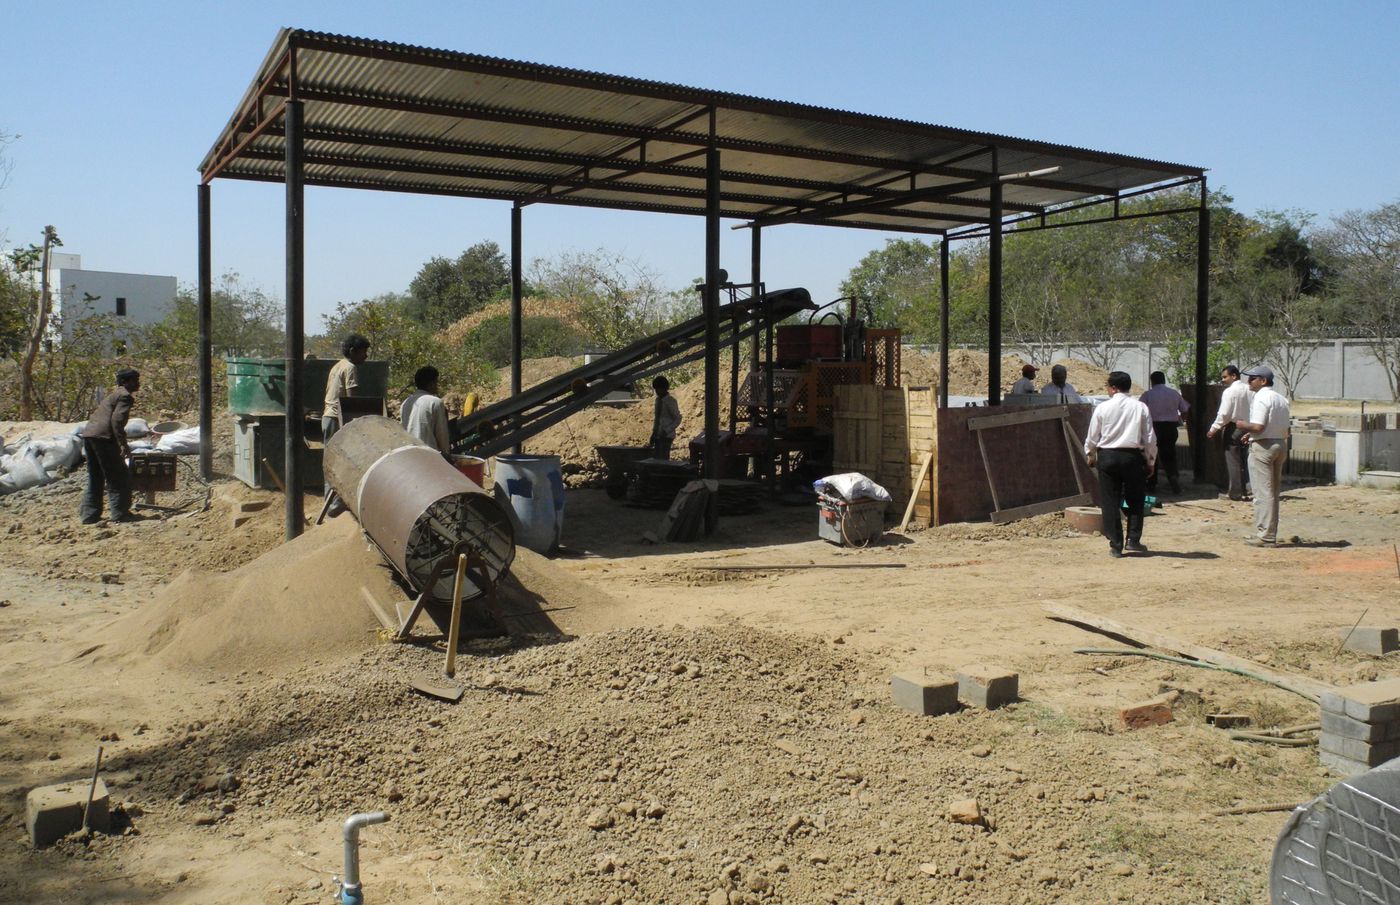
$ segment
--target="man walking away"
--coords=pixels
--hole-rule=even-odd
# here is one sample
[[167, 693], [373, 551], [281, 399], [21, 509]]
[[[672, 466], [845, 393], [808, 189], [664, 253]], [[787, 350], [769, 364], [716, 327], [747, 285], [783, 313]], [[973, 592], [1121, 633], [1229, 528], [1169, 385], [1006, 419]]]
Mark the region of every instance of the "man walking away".
[[669, 459], [674, 437], [682, 419], [676, 399], [669, 394], [669, 380], [664, 376], [657, 376], [653, 381], [653, 387], [656, 393], [653, 423], [650, 444], [655, 458]]
[[439, 371], [430, 365], [418, 369], [414, 377], [416, 391], [405, 399], [401, 407], [401, 424], [405, 430], [428, 446], [446, 455], [450, 455], [450, 435], [445, 407], [439, 392]]
[[83, 525], [97, 524], [102, 519], [104, 484], [113, 522], [136, 522], [145, 520], [131, 512], [132, 498], [131, 479], [126, 459], [130, 453], [125, 432], [134, 395], [140, 388], [140, 374], [134, 369], [123, 369], [116, 373], [116, 388], [104, 398], [94, 410], [81, 433], [88, 474], [88, 483], [80, 505], [80, 519]]
[[[343, 358], [334, 364], [328, 375], [321, 420], [323, 443], [327, 444], [344, 424], [340, 399], [346, 396], [354, 396], [358, 385], [358, 367], [368, 359], [370, 344], [367, 338], [357, 333], [351, 333], [344, 338], [341, 346]], [[337, 500], [326, 512], [333, 517], [344, 510], [343, 503]], [[324, 494], [328, 498], [333, 494], [328, 477], [324, 486]]]
[[1255, 535], [1245, 541], [1252, 546], [1272, 546], [1276, 544], [1282, 476], [1288, 453], [1288, 439], [1290, 431], [1290, 412], [1288, 399], [1273, 389], [1274, 374], [1271, 368], [1261, 365], [1244, 372], [1253, 393], [1248, 419], [1236, 421], [1236, 427], [1247, 434], [1245, 441], [1248, 445], [1248, 464], [1254, 496]]
[[[1103, 533], [1109, 542], [1111, 557], [1118, 558], [1124, 552], [1146, 553], [1147, 549], [1141, 542], [1144, 513], [1145, 483], [1156, 465], [1157, 445], [1148, 408], [1130, 395], [1132, 380], [1126, 372], [1115, 371], [1109, 374], [1107, 389], [1110, 399], [1094, 408], [1083, 448], [1089, 464], [1098, 468]], [[1127, 541], [1123, 536], [1121, 508], [1125, 500], [1127, 504]]]
[[1051, 368], [1051, 382], [1046, 384], [1042, 390], [1042, 395], [1057, 396], [1059, 404], [1070, 404], [1086, 402], [1077, 392], [1073, 385], [1067, 383], [1067, 370], [1065, 366], [1056, 364]]
[[1240, 439], [1236, 424], [1239, 420], [1248, 419], [1251, 395], [1249, 388], [1242, 379], [1238, 367], [1232, 364], [1222, 369], [1220, 380], [1225, 387], [1216, 417], [1206, 436], [1212, 439], [1219, 434], [1223, 434], [1228, 482], [1228, 498], [1234, 501], [1240, 501], [1245, 497], [1247, 479], [1246, 462], [1246, 448]]
[[1155, 371], [1150, 374], [1150, 388], [1142, 395], [1141, 400], [1148, 407], [1158, 445], [1161, 467], [1155, 470], [1147, 482], [1148, 493], [1156, 493], [1159, 476], [1164, 470], [1173, 494], [1181, 494], [1176, 447], [1179, 434], [1179, 427], [1190, 407], [1178, 391], [1166, 386], [1164, 372]]

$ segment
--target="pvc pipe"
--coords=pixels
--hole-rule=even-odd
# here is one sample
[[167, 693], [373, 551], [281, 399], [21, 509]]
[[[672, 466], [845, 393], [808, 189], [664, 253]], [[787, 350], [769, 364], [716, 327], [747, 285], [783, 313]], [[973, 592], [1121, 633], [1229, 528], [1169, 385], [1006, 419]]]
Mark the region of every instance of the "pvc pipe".
[[344, 849], [343, 877], [340, 882], [341, 898], [342, 905], [363, 905], [364, 900], [360, 886], [359, 869], [358, 838], [360, 829], [366, 826], [388, 822], [389, 817], [384, 811], [354, 814], [346, 820], [343, 827]]

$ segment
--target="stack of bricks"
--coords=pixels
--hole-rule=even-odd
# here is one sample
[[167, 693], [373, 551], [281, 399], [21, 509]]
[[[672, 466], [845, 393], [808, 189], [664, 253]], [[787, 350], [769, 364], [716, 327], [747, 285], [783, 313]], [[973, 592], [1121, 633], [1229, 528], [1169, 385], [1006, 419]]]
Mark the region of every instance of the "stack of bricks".
[[1357, 775], [1400, 755], [1400, 679], [1389, 679], [1384, 681], [1361, 683], [1324, 693], [1321, 698], [1321, 736], [1319, 744], [1319, 756], [1322, 764], [1344, 775]]

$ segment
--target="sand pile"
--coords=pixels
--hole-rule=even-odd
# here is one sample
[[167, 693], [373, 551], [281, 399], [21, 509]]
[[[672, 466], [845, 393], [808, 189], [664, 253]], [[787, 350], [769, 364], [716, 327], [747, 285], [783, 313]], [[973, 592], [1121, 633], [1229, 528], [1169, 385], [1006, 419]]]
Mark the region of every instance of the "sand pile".
[[[251, 670], [282, 672], [306, 663], [361, 652], [378, 644], [378, 623], [365, 599], [366, 592], [392, 613], [394, 602], [408, 599], [379, 552], [368, 544], [352, 516], [342, 515], [230, 572], [217, 575], [191, 569], [160, 590], [144, 607], [103, 630], [106, 656], [141, 659], [171, 669], [236, 673]], [[618, 625], [617, 601], [534, 553], [518, 548], [510, 579], [501, 586], [501, 606], [511, 612], [545, 613], [556, 629], [568, 633], [609, 629]], [[418, 634], [435, 631], [426, 617], [417, 626]], [[549, 623], [530, 620], [527, 630], [548, 630]]]
[[[406, 679], [436, 668], [430, 651], [402, 646], [376, 648], [352, 672], [303, 671], [284, 684], [241, 689], [222, 715], [182, 744], [133, 761], [144, 780], [127, 791], [136, 801], [180, 801], [180, 820], [213, 819], [218, 833], [246, 833], [274, 818], [337, 820], [354, 811], [382, 808], [449, 857], [476, 859], [490, 902], [678, 902], [775, 903], [935, 901], [1176, 903], [1182, 901], [1181, 876], [1192, 875], [1192, 901], [1232, 901], [1241, 896], [1242, 860], [1255, 872], [1268, 856], [1218, 839], [1203, 870], [1199, 810], [1211, 806], [1196, 789], [1163, 784], [1165, 765], [1140, 755], [1140, 742], [1112, 743], [1099, 725], [1028, 702], [997, 712], [970, 711], [930, 720], [890, 706], [887, 669], [823, 642], [736, 626], [695, 630], [636, 629], [525, 649], [485, 645], [459, 663], [467, 695], [453, 707], [406, 692]], [[1247, 801], [1278, 798], [1276, 766], [1248, 780]], [[969, 826], [948, 819], [950, 804], [975, 798], [984, 821]], [[1271, 753], [1301, 765], [1307, 752]]]
[[[951, 395], [986, 396], [988, 357], [985, 352], [965, 349], [951, 349], [949, 355], [949, 391]], [[1100, 394], [1106, 382], [1108, 372], [1092, 364], [1074, 359], [1058, 359], [1050, 364], [1037, 365], [1040, 369], [1036, 379], [1038, 388], [1050, 381], [1050, 369], [1053, 364], [1061, 364], [1067, 367], [1067, 380], [1082, 394]], [[902, 357], [901, 366], [906, 386], [939, 386], [938, 352], [927, 353], [906, 349]], [[1019, 355], [1003, 356], [1001, 370], [1003, 393], [1008, 392], [1021, 375], [1021, 366], [1029, 360]], [[1139, 393], [1142, 389], [1135, 386], [1134, 392]]]
[[[527, 297], [522, 300], [522, 314], [524, 318], [551, 317], [562, 321], [582, 337], [586, 329], [579, 317], [580, 305], [573, 301]], [[450, 345], [460, 345], [478, 327], [487, 320], [495, 317], [508, 316], [510, 312], [509, 299], [489, 304], [477, 311], [449, 325], [438, 333], [438, 338]]]

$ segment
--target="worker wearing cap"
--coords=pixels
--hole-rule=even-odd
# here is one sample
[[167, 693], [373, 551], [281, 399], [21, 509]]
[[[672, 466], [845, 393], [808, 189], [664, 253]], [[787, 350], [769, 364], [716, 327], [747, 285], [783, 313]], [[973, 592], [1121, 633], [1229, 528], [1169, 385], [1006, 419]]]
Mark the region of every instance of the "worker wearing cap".
[[1086, 401], [1079, 395], [1074, 387], [1067, 382], [1067, 370], [1065, 366], [1057, 364], [1051, 368], [1051, 382], [1046, 384], [1041, 391], [1043, 395], [1056, 396], [1061, 404], [1082, 403]]
[[1179, 427], [1190, 406], [1178, 391], [1166, 385], [1164, 372], [1154, 370], [1149, 377], [1150, 387], [1140, 398], [1149, 410], [1158, 444], [1161, 465], [1147, 481], [1148, 493], [1156, 493], [1159, 474], [1164, 471], [1173, 493], [1181, 493], [1176, 451]]
[[1028, 363], [1022, 365], [1022, 377], [1016, 381], [1010, 391], [1011, 395], [1036, 395], [1035, 376], [1039, 369]]
[[1236, 421], [1248, 418], [1252, 394], [1246, 382], [1242, 380], [1239, 368], [1233, 364], [1224, 366], [1220, 375], [1220, 381], [1225, 387], [1220, 402], [1217, 415], [1206, 435], [1212, 439], [1218, 434], [1222, 435], [1225, 445], [1225, 460], [1228, 478], [1228, 498], [1234, 501], [1245, 500], [1248, 482], [1247, 461], [1247, 449], [1240, 439], [1240, 434], [1236, 427]]
[[1271, 546], [1276, 544], [1282, 476], [1288, 453], [1288, 441], [1290, 430], [1290, 412], [1288, 399], [1273, 389], [1274, 373], [1269, 366], [1259, 365], [1243, 372], [1254, 395], [1250, 403], [1248, 418], [1235, 421], [1236, 427], [1247, 434], [1244, 441], [1248, 446], [1248, 465], [1254, 496], [1255, 534], [1245, 541], [1252, 546]]
[[140, 375], [135, 369], [122, 369], [115, 374], [117, 387], [98, 404], [80, 433], [87, 467], [88, 483], [80, 504], [80, 520], [83, 525], [95, 525], [102, 520], [104, 488], [110, 507], [110, 521], [115, 522], [132, 522], [145, 520], [131, 512], [132, 500], [131, 478], [126, 460], [129, 455], [126, 428], [133, 402], [133, 394], [140, 389]]
[[[1118, 558], [1124, 552], [1147, 553], [1147, 548], [1141, 543], [1147, 478], [1156, 467], [1157, 443], [1147, 406], [1130, 395], [1132, 380], [1126, 372], [1114, 371], [1108, 377], [1107, 390], [1110, 399], [1094, 408], [1083, 449], [1088, 462], [1098, 470], [1103, 533], [1109, 542], [1111, 557]], [[1127, 505], [1127, 537], [1124, 541], [1121, 510], [1125, 500]]]
[[[323, 443], [328, 444], [344, 423], [340, 398], [356, 395], [358, 385], [358, 367], [368, 359], [370, 341], [359, 333], [350, 333], [342, 341], [341, 348], [343, 357], [333, 365], [328, 375], [321, 420]], [[334, 516], [345, 510], [343, 503], [337, 499], [328, 506], [327, 513]], [[333, 492], [328, 474], [324, 486], [325, 497], [329, 500]]]

